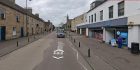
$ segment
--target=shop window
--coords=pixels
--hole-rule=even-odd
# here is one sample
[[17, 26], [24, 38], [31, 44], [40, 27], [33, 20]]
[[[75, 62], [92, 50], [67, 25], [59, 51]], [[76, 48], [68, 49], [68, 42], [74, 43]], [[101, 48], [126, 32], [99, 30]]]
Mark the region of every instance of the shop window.
[[123, 16], [124, 14], [124, 1], [123, 1], [119, 3], [118, 4], [118, 16]]
[[113, 18], [113, 6], [110, 6], [109, 9], [109, 18]]

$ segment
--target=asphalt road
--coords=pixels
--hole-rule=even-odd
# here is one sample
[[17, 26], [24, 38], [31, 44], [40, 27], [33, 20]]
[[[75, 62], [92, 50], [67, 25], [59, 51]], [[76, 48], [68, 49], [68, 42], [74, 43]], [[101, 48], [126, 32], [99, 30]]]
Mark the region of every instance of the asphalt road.
[[54, 32], [45, 37], [22, 48], [13, 52], [12, 53], [0, 58], [0, 70], [91, 70], [89, 66], [84, 60], [82, 57], [74, 47], [70, 41], [66, 38], [56, 38], [56, 33]]

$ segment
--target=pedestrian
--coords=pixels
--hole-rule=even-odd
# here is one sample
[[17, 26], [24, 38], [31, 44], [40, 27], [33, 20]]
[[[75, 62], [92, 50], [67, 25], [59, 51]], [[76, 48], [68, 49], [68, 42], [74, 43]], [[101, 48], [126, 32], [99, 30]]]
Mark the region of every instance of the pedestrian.
[[123, 43], [122, 38], [120, 35], [118, 38], [118, 48], [122, 48], [122, 41]]

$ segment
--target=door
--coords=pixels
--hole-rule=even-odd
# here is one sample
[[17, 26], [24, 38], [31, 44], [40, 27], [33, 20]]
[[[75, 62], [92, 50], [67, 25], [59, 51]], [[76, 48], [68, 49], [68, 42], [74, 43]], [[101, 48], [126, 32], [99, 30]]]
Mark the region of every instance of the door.
[[24, 30], [22, 26], [21, 28], [21, 37], [25, 36], [24, 35]]
[[32, 36], [34, 32], [33, 29], [32, 27], [32, 29]]
[[6, 33], [5, 35], [6, 31], [6, 27], [5, 26], [1, 26], [0, 29], [0, 40], [5, 40], [5, 37]]
[[1, 26], [0, 28], [0, 42], [1, 40]]

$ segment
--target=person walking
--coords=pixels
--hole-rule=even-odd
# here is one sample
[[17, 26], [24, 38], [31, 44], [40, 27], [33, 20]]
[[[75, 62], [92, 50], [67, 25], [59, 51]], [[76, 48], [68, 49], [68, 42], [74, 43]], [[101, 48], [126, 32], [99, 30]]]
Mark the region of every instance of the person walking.
[[118, 38], [118, 48], [122, 48], [122, 41], [123, 43], [122, 38], [120, 35]]

